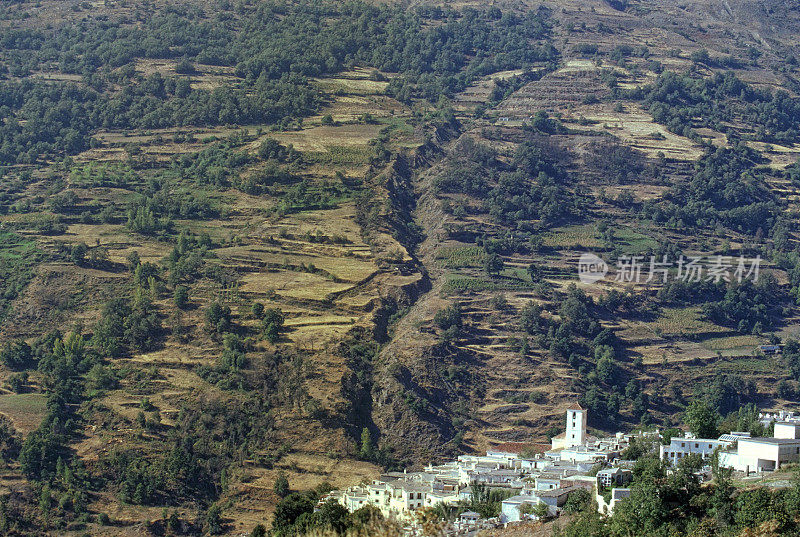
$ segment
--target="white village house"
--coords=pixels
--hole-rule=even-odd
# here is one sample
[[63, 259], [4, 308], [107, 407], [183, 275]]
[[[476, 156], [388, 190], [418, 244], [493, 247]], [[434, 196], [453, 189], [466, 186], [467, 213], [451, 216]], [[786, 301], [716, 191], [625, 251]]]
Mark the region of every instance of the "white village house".
[[720, 453], [720, 464], [748, 474], [752, 472], [774, 471], [787, 463], [800, 461], [800, 423], [792, 421], [775, 423], [773, 438], [739, 438], [735, 449]]
[[631, 470], [616, 467], [598, 471], [596, 475], [598, 488], [603, 487], [609, 488], [622, 486], [632, 481], [632, 474]]
[[735, 437], [730, 439], [710, 439], [696, 438], [688, 434], [684, 437], [673, 437], [668, 446], [661, 445], [659, 449], [659, 455], [661, 459], [675, 465], [683, 458], [695, 454], [700, 455], [705, 459], [710, 458], [717, 449], [730, 447], [739, 437]]
[[501, 511], [500, 520], [504, 523], [521, 521], [523, 518], [523, 507], [527, 505], [534, 506], [538, 504], [539, 500], [538, 496], [527, 494], [522, 495], [516, 495], [502, 501], [501, 506]]

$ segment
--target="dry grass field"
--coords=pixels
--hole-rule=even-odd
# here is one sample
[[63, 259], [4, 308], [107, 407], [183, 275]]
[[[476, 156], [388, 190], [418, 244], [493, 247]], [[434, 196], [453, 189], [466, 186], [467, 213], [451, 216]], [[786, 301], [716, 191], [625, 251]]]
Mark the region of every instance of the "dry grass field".
[[0, 395], [0, 412], [10, 418], [16, 429], [24, 433], [27, 433], [36, 429], [44, 416], [46, 412], [46, 398], [40, 394], [13, 394], [5, 393]]

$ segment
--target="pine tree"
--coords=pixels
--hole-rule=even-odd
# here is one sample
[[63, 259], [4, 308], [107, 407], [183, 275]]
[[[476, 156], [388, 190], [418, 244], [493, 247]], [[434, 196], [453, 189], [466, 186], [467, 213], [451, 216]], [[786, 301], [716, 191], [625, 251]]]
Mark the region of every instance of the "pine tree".
[[290, 487], [288, 479], [284, 472], [280, 471], [278, 475], [275, 482], [274, 487], [274, 491], [279, 497], [283, 498], [288, 495], [290, 491]]
[[370, 460], [373, 456], [373, 449], [370, 431], [367, 427], [363, 427], [361, 434], [361, 438], [360, 457], [365, 460]]

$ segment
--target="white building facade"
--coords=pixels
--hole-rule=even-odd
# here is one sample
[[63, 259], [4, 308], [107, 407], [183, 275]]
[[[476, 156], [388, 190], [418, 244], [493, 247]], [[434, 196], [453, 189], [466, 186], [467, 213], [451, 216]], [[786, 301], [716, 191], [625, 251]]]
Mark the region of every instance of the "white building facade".
[[675, 465], [683, 458], [695, 454], [699, 455], [706, 459], [710, 458], [716, 449], [725, 449], [734, 442], [727, 440], [677, 437], [671, 439], [670, 445], [667, 446], [661, 445], [659, 449], [659, 455], [661, 459]]
[[800, 439], [800, 422], [789, 422], [786, 421], [782, 422], [776, 422], [774, 425], [773, 437], [777, 439]]
[[774, 438], [744, 438], [739, 440], [736, 453], [729, 453], [720, 458], [720, 463], [739, 471], [747, 473], [754, 472], [775, 471], [784, 464], [800, 460], [800, 439]]

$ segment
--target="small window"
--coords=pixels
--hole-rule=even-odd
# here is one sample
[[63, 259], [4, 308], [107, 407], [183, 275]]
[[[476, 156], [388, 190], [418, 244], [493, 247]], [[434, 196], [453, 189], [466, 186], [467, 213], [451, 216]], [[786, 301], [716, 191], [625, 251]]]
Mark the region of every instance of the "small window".
[[695, 443], [695, 448], [699, 448], [699, 444], [697, 443]]

